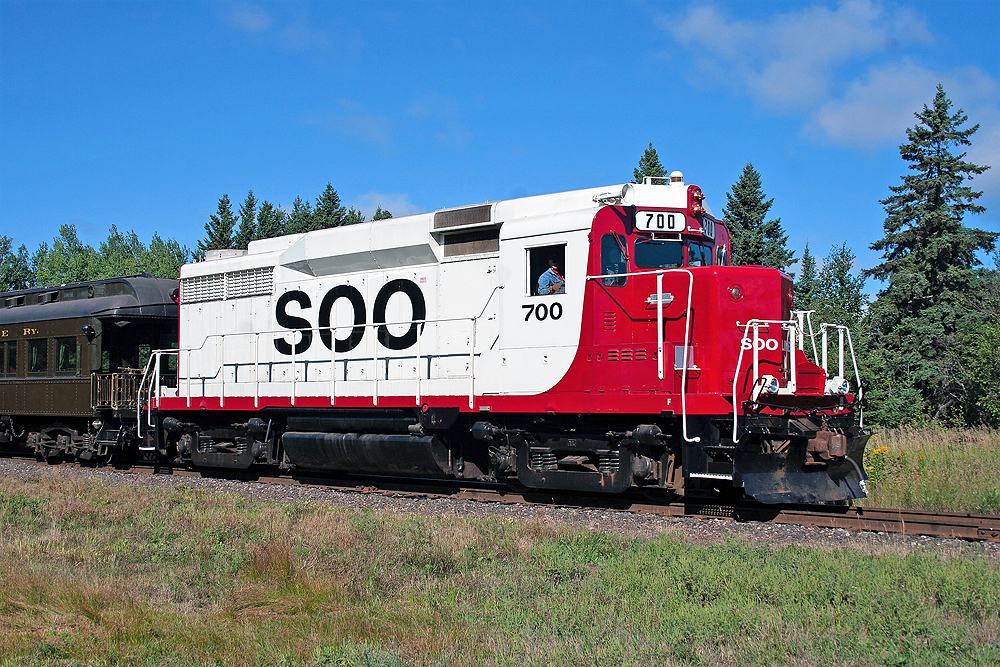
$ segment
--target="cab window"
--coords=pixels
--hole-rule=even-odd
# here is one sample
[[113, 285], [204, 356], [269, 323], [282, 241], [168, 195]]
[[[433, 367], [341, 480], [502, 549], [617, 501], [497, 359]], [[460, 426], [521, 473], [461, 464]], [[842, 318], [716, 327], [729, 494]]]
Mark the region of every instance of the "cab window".
[[644, 268], [671, 268], [684, 266], [684, 246], [680, 241], [674, 240], [652, 239], [640, 239], [635, 242], [634, 249], [634, 261], [637, 267]]
[[601, 241], [601, 276], [610, 276], [601, 279], [604, 286], [619, 287], [626, 285], [627, 276], [614, 274], [626, 274], [628, 267], [625, 251], [627, 240], [625, 236], [618, 234], [604, 234]]
[[28, 353], [27, 360], [27, 372], [31, 374], [45, 374], [48, 368], [47, 357], [48, 339], [27, 340], [27, 349]]
[[691, 243], [688, 248], [688, 266], [712, 266], [712, 247], [706, 245]]
[[565, 264], [566, 244], [553, 245], [531, 248], [527, 249], [528, 282], [526, 294], [531, 295], [565, 294]]

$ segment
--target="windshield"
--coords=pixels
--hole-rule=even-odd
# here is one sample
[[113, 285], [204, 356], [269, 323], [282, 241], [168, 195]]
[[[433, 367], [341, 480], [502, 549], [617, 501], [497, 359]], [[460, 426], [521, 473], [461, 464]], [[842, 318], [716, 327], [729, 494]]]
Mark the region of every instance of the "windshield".
[[635, 242], [634, 251], [634, 260], [637, 267], [644, 268], [670, 268], [684, 266], [684, 247], [680, 241], [655, 239], [640, 239]]

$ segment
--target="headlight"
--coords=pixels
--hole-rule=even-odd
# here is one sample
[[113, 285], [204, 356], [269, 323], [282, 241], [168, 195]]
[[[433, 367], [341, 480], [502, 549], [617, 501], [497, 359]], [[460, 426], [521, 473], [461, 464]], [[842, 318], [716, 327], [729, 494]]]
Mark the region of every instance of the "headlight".
[[825, 387], [825, 393], [833, 395], [845, 395], [849, 393], [850, 389], [850, 384], [848, 380], [840, 376], [827, 380]]

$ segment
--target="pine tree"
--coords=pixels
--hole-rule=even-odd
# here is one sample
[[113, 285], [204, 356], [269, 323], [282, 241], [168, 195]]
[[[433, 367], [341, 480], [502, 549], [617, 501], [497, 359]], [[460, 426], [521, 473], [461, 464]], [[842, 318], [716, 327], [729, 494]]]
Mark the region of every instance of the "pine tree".
[[993, 250], [998, 234], [965, 226], [964, 216], [986, 210], [975, 202], [983, 193], [974, 191], [964, 183], [989, 168], [964, 161], [966, 153], [952, 154], [952, 149], [967, 146], [979, 126], [962, 129], [968, 118], [961, 109], [951, 115], [952, 104], [939, 84], [932, 106], [915, 113], [918, 123], [907, 131], [908, 141], [898, 148], [911, 173], [902, 177], [902, 185], [889, 187], [893, 195], [881, 201], [886, 211], [884, 237], [870, 246], [882, 253], [882, 262], [865, 273], [888, 282], [871, 309], [869, 343], [883, 421], [889, 423], [915, 418], [914, 404], [933, 419], [947, 419], [968, 396], [961, 380], [961, 357], [957, 334], [971, 314], [962, 297], [976, 292], [981, 285], [976, 252]]
[[316, 229], [325, 229], [357, 222], [357, 220], [345, 221], [346, 213], [339, 196], [332, 184], [328, 182], [323, 193], [318, 197], [313, 213]]
[[351, 207], [343, 216], [341, 224], [346, 225], [356, 224], [365, 222], [366, 218], [361, 212]]
[[310, 203], [297, 196], [293, 203], [292, 211], [285, 226], [285, 234], [302, 233], [312, 231], [319, 228], [315, 224], [312, 208]]
[[765, 220], [774, 200], [765, 198], [760, 175], [749, 162], [745, 167], [738, 181], [733, 185], [731, 193], [727, 193], [727, 207], [723, 209], [724, 217], [731, 234], [732, 254], [735, 263], [742, 265], [762, 265], [784, 271], [794, 260], [794, 251], [787, 249], [787, 238], [779, 219]]
[[206, 238], [200, 241], [198, 245], [198, 253], [203, 256], [205, 251], [213, 249], [227, 249], [232, 247], [232, 234], [236, 219], [233, 214], [230, 201], [227, 194], [219, 200], [217, 213], [210, 216], [210, 222], [205, 224]]
[[800, 270], [794, 285], [794, 305], [797, 310], [816, 310], [816, 300], [818, 288], [816, 260], [810, 252], [808, 242], [807, 242], [801, 259]]
[[261, 203], [257, 218], [256, 239], [273, 238], [284, 234], [285, 214], [280, 208], [275, 207], [269, 202], [265, 200]]
[[379, 205], [377, 208], [373, 215], [372, 221], [374, 221], [386, 219], [390, 219], [394, 216], [387, 210], [383, 210]]
[[257, 217], [257, 203], [251, 187], [244, 202], [240, 208], [239, 215], [240, 221], [239, 226], [233, 240], [233, 248], [246, 249], [250, 241], [256, 239]]
[[865, 277], [854, 272], [854, 264], [856, 257], [844, 241], [840, 246], [834, 245], [824, 261], [816, 282], [817, 286], [815, 300], [818, 319], [813, 321], [845, 325], [851, 328], [852, 333], [857, 333], [857, 328], [863, 316], [867, 300], [864, 291]]
[[638, 163], [638, 167], [634, 169], [634, 175], [633, 182], [637, 184], [642, 184], [645, 176], [660, 178], [666, 176], [666, 171], [660, 162], [658, 155], [651, 142], [648, 147], [644, 152]]

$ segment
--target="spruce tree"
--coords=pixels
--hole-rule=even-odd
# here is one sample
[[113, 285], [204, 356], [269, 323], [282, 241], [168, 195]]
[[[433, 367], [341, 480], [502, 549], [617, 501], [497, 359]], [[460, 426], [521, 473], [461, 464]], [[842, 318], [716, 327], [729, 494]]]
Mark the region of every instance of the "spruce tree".
[[989, 168], [964, 161], [966, 153], [955, 154], [951, 151], [968, 145], [979, 125], [962, 129], [968, 118], [961, 109], [951, 114], [952, 104], [939, 84], [932, 104], [915, 113], [917, 124], [906, 131], [908, 141], [899, 146], [900, 154], [911, 172], [903, 177], [901, 185], [889, 187], [893, 195], [881, 201], [885, 209], [884, 236], [870, 247], [882, 252], [882, 261], [865, 274], [887, 281], [871, 311], [869, 344], [882, 421], [889, 423], [917, 418], [914, 405], [930, 418], [948, 419], [968, 395], [960, 379], [961, 354], [957, 334], [971, 315], [962, 295], [975, 293], [980, 287], [977, 252], [993, 250], [998, 234], [965, 226], [964, 216], [986, 210], [975, 202], [983, 193], [974, 191], [964, 183]]
[[361, 212], [351, 207], [343, 216], [341, 224], [346, 225], [356, 224], [365, 222], [366, 218]]
[[313, 214], [315, 221], [313, 226], [317, 229], [326, 229], [347, 224], [352, 224], [358, 222], [355, 218], [349, 221], [345, 219], [346, 212], [337, 192], [328, 181], [323, 192], [317, 200]]
[[638, 167], [634, 169], [634, 175], [633, 182], [637, 184], [642, 184], [645, 176], [660, 178], [666, 176], [666, 171], [660, 162], [658, 155], [651, 142], [648, 147], [644, 152], [638, 163]]
[[854, 271], [855, 256], [844, 241], [840, 246], [834, 245], [825, 260], [818, 276], [815, 300], [818, 319], [814, 321], [845, 325], [855, 333], [862, 318], [867, 301], [864, 291], [865, 277]]
[[297, 196], [293, 203], [292, 211], [285, 226], [285, 233], [288, 234], [309, 232], [319, 228], [315, 225], [316, 221], [314, 218], [312, 208], [310, 203]]
[[773, 202], [773, 198], [767, 200], [762, 188], [761, 176], [749, 162], [727, 196], [727, 206], [723, 210], [724, 218], [730, 231], [734, 263], [741, 265], [762, 265], [784, 271], [794, 260], [794, 251], [787, 249], [787, 237], [779, 219], [765, 220]]
[[266, 200], [261, 203], [257, 218], [256, 239], [263, 239], [276, 237], [284, 234], [285, 213], [281, 209], [274, 206]]
[[232, 247], [232, 234], [236, 219], [232, 211], [230, 201], [227, 194], [219, 200], [217, 213], [210, 216], [210, 221], [205, 224], [206, 238], [200, 241], [198, 245], [198, 253], [203, 256], [205, 251], [213, 249], [227, 249]]
[[240, 208], [239, 214], [240, 222], [233, 240], [233, 248], [246, 249], [250, 241], [256, 239], [257, 215], [257, 203], [251, 187], [244, 202]]
[[373, 215], [372, 221], [374, 221], [386, 219], [390, 219], [394, 216], [387, 210], [382, 210], [381, 206], [377, 206], [377, 208]]
[[799, 310], [816, 310], [815, 302], [818, 290], [816, 260], [810, 252], [808, 242], [807, 242], [801, 259], [800, 270], [794, 285], [794, 307]]

